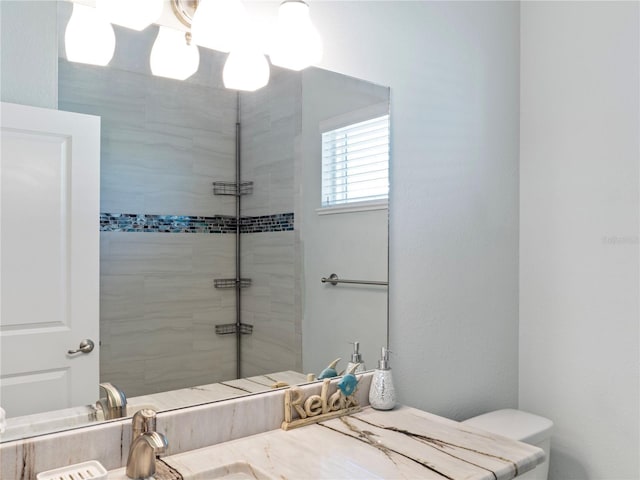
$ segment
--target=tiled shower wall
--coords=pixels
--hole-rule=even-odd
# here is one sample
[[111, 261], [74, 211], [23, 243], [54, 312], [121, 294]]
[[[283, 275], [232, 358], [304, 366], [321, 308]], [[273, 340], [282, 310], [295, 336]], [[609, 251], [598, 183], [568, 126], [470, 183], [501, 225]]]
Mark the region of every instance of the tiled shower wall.
[[[141, 33], [116, 28], [117, 46], [115, 57], [108, 68], [67, 63], [61, 50], [59, 65], [59, 109], [99, 115], [102, 119], [101, 166], [101, 220], [101, 234], [100, 379], [114, 383], [132, 396], [235, 378], [235, 337], [215, 335], [215, 324], [235, 323], [235, 290], [214, 289], [213, 278], [232, 278], [235, 274], [235, 234], [229, 232], [223, 217], [236, 214], [233, 196], [213, 196], [212, 181], [234, 181], [236, 93], [221, 86], [222, 55], [201, 49], [201, 68], [189, 81], [181, 82], [152, 76], [148, 70], [148, 56], [156, 34], [154, 26]], [[254, 285], [243, 291], [244, 322], [255, 324], [254, 336], [242, 337], [249, 374], [292, 369], [300, 366], [299, 316], [295, 317], [295, 300], [286, 299], [297, 284], [291, 250], [296, 248], [294, 231], [243, 234], [243, 277], [253, 277]], [[274, 217], [270, 215], [293, 213], [293, 178], [289, 176], [287, 188], [279, 193], [264, 191], [283, 182], [264, 182], [283, 177], [267, 171], [275, 166], [286, 172], [292, 168], [277, 160], [278, 150], [266, 144], [272, 134], [258, 128], [251, 135], [249, 125], [243, 131], [256, 141], [262, 135], [266, 146], [256, 148], [271, 153], [256, 160], [243, 177], [256, 182], [254, 203], [262, 205], [265, 197], [288, 199], [263, 210], [245, 211], [243, 215], [271, 217], [246, 219], [246, 232], [264, 229], [259, 224], [277, 230], [291, 228], [292, 216]], [[271, 107], [271, 120], [259, 126], [277, 126], [292, 116], [287, 113], [277, 119]], [[66, 25], [70, 5], [60, 5], [60, 25]], [[286, 162], [293, 162], [292, 154], [286, 154]], [[275, 345], [277, 351], [274, 357], [270, 351]]]
[[276, 371], [292, 369], [302, 371], [302, 334], [301, 329], [302, 307], [300, 282], [302, 259], [299, 249], [298, 213], [295, 206], [299, 191], [299, 147], [302, 112], [302, 81], [300, 73], [273, 68], [269, 85], [255, 92], [240, 94], [242, 171], [242, 179], [254, 182], [253, 194], [242, 198], [242, 213], [251, 217], [288, 212], [295, 213], [296, 229], [282, 232], [262, 233], [250, 233], [242, 236], [242, 255], [243, 275], [252, 278], [252, 287], [243, 291], [241, 309], [242, 321], [254, 325], [253, 335], [243, 337], [242, 362], [242, 375], [247, 376], [265, 373], [265, 365], [269, 366], [266, 370]]

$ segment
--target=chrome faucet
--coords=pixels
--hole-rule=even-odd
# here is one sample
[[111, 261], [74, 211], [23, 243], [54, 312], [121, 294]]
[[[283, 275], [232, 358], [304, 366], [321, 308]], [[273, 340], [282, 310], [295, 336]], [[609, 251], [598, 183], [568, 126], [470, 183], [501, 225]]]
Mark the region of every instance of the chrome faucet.
[[164, 452], [168, 445], [166, 437], [162, 434], [155, 431], [156, 427], [156, 412], [151, 409], [142, 409], [134, 414], [132, 421], [132, 440], [127, 462], [126, 473], [129, 478], [136, 479], [144, 479], [153, 476], [156, 471], [156, 455]]
[[109, 382], [99, 384], [101, 391], [105, 390], [106, 397], [101, 397], [96, 403], [96, 407], [103, 410], [105, 420], [125, 417], [127, 412], [126, 411], [127, 399], [125, 393]]

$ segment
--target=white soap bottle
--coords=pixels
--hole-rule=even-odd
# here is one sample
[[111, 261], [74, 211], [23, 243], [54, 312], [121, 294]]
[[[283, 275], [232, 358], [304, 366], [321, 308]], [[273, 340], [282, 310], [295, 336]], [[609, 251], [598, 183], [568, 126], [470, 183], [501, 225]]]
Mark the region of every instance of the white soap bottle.
[[369, 393], [369, 403], [374, 409], [383, 410], [390, 410], [396, 405], [396, 395], [392, 377], [392, 372], [389, 363], [389, 350], [382, 346], [382, 352], [378, 367], [374, 372]]
[[359, 341], [355, 341], [351, 344], [354, 346], [354, 350], [351, 359], [346, 368], [346, 372], [351, 372], [351, 369], [357, 364], [359, 364], [356, 369], [351, 373], [356, 373], [354, 374], [365, 372], [366, 368], [361, 355], [359, 351]]

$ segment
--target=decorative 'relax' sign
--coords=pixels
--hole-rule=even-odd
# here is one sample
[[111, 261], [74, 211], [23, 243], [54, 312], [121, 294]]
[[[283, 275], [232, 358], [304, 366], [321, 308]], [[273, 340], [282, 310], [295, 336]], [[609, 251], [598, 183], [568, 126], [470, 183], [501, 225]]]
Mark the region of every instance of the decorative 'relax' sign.
[[[305, 399], [303, 390], [297, 387], [292, 387], [285, 391], [284, 410], [284, 420], [281, 426], [282, 430], [286, 430], [338, 417], [359, 411], [361, 408], [355, 396], [357, 389], [355, 385], [344, 388], [343, 380], [334, 393], [329, 395], [331, 379], [324, 379], [320, 395], [311, 395]], [[344, 395], [343, 390], [348, 391], [349, 395]], [[296, 412], [298, 418], [294, 419]]]

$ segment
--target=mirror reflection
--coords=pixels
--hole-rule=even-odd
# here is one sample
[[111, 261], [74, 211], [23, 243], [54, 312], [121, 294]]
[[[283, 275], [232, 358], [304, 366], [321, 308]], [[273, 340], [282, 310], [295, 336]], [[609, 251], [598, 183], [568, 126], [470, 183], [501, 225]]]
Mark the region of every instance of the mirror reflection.
[[[139, 33], [116, 27], [117, 49], [109, 68], [68, 62], [60, 40], [58, 91], [60, 110], [100, 116], [100, 273], [99, 338], [91, 355], [99, 355], [99, 384], [86, 384], [86, 401], [74, 404], [58, 394], [35, 405], [18, 401], [4, 405], [12, 427], [0, 438], [4, 441], [109, 418], [109, 388], [126, 393], [125, 416], [147, 406], [162, 411], [307, 381], [307, 373], [318, 373], [337, 357], [339, 372], [347, 367], [356, 341], [366, 366], [374, 367], [380, 346], [387, 344], [387, 289], [384, 285], [320, 283], [333, 272], [341, 278], [387, 282], [387, 200], [383, 189], [387, 185], [389, 88], [317, 68], [298, 72], [272, 67], [269, 85], [253, 93], [225, 90], [220, 74], [226, 55], [200, 48], [200, 69], [184, 82], [153, 76], [148, 67], [149, 52], [159, 31], [155, 25]], [[62, 1], [59, 7], [61, 38], [72, 7]], [[9, 400], [13, 393], [3, 390], [3, 399]]]

